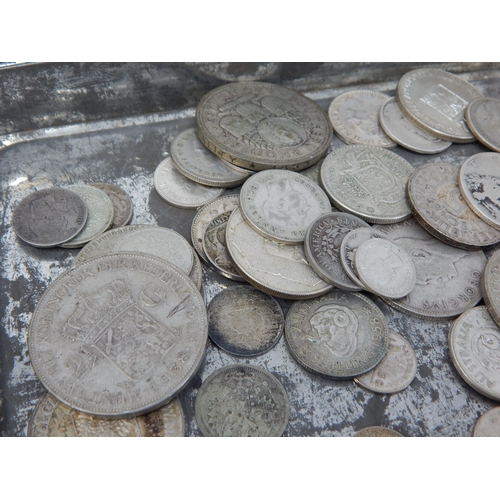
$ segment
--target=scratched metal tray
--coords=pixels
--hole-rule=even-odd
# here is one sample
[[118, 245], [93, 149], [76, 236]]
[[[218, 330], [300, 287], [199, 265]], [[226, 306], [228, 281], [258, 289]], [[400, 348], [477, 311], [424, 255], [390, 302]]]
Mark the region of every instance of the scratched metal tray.
[[[194, 125], [195, 106], [204, 93], [220, 84], [251, 79], [281, 84], [306, 93], [326, 110], [332, 99], [341, 93], [355, 88], [378, 90], [393, 96], [399, 76], [420, 65], [400, 63], [382, 64], [286, 63], [152, 64], [65, 64], [0, 65], [0, 139], [1, 233], [0, 248], [2, 259], [0, 274], [0, 435], [5, 436], [24, 436], [32, 413], [45, 390], [33, 372], [27, 351], [27, 334], [30, 318], [37, 302], [53, 279], [70, 267], [78, 250], [60, 249], [37, 249], [21, 242], [14, 234], [10, 221], [13, 208], [29, 192], [35, 189], [79, 183], [104, 182], [114, 183], [130, 193], [134, 206], [133, 223], [154, 224], [175, 229], [190, 241], [190, 225], [196, 211], [175, 208], [162, 201], [153, 189], [153, 171], [168, 152], [172, 139], [182, 130]], [[450, 360], [447, 338], [452, 321], [427, 321], [415, 319], [392, 309], [372, 296], [386, 316], [390, 326], [409, 340], [416, 351], [418, 366], [416, 378], [408, 388], [394, 395], [377, 395], [359, 387], [352, 381], [333, 381], [316, 376], [302, 369], [288, 352], [283, 338], [270, 352], [252, 359], [237, 358], [225, 353], [209, 342], [204, 363], [190, 385], [179, 395], [186, 417], [186, 436], [201, 436], [194, 415], [194, 403], [198, 389], [207, 376], [220, 367], [234, 363], [247, 363], [261, 366], [276, 375], [287, 389], [292, 412], [284, 436], [350, 436], [365, 426], [380, 425], [392, 428], [407, 436], [470, 436], [477, 417], [498, 404], [474, 391], [461, 379]], [[500, 98], [500, 64], [473, 63], [435, 64], [425, 64], [457, 73], [477, 86], [485, 96]], [[472, 144], [455, 144], [442, 154], [431, 156], [414, 154], [400, 147], [394, 150], [415, 166], [431, 161], [443, 161], [461, 164], [468, 156], [487, 150], [477, 142]], [[235, 284], [204, 267], [203, 279], [207, 303], [221, 290]], [[279, 299], [285, 314], [293, 301]], [[335, 138], [330, 149], [342, 146], [341, 141]], [[236, 194], [240, 189], [230, 189], [225, 194]]]

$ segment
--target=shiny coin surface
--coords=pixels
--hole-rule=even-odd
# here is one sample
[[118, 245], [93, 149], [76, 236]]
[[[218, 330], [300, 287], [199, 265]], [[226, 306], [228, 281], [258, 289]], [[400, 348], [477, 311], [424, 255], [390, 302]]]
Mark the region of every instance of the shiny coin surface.
[[131, 198], [126, 192], [117, 186], [111, 184], [101, 183], [92, 183], [90, 185], [103, 191], [110, 199], [113, 205], [114, 211], [114, 217], [110, 229], [114, 229], [118, 227], [121, 227], [129, 223], [133, 214], [133, 207]]
[[389, 96], [378, 92], [366, 90], [357, 90], [343, 93], [333, 100], [330, 105], [328, 111], [328, 115], [333, 126], [335, 132], [342, 140], [348, 144], [358, 144], [388, 148], [395, 148], [397, 145], [384, 131], [380, 126], [379, 121], [380, 109]]
[[476, 137], [472, 134], [464, 120], [464, 113], [470, 102], [482, 96], [481, 92], [465, 80], [451, 73], [442, 70], [430, 68], [414, 69], [407, 73], [399, 80], [396, 91], [396, 99], [404, 115], [418, 127], [443, 140], [461, 143], [475, 142]]
[[414, 125], [402, 112], [395, 98], [389, 98], [382, 106], [380, 110], [379, 122], [381, 127], [390, 138], [402, 147], [421, 154], [435, 154], [443, 151], [450, 147], [452, 142], [442, 140]]
[[283, 311], [276, 299], [252, 287], [246, 286], [235, 286], [221, 291], [210, 303], [208, 307], [209, 337], [217, 346], [233, 355], [240, 356], [257, 356], [270, 350], [278, 341], [283, 333], [284, 321]]
[[182, 272], [167, 262], [145, 254], [123, 253], [103, 255], [89, 260], [63, 273], [51, 283], [38, 303], [31, 319], [28, 335], [28, 346], [31, 362], [35, 372], [49, 392], [69, 406], [86, 413], [103, 416], [136, 416], [158, 408], [184, 388], [197, 371], [204, 356], [208, 335], [206, 308], [202, 298], [192, 281]]
[[332, 140], [333, 131], [326, 115], [320, 106], [302, 94], [286, 87], [260, 82], [240, 82], [221, 86], [209, 92], [200, 101], [196, 110], [196, 130], [200, 139], [213, 153], [235, 165], [256, 171], [277, 168], [285, 168], [291, 170], [301, 170], [316, 163], [324, 156]]
[[22, 199], [14, 209], [12, 217], [12, 225], [15, 232], [20, 239], [33, 246], [45, 248], [57, 246], [72, 239], [81, 232], [86, 223], [88, 211], [84, 200], [74, 192], [61, 188], [49, 188], [34, 192]]
[[355, 437], [405, 437], [396, 431], [384, 427], [376, 426], [371, 426], [373, 427], [368, 427], [361, 430], [356, 433]]
[[87, 414], [73, 409], [65, 405], [49, 394], [45, 394], [39, 402], [31, 419], [28, 431], [28, 436], [33, 437], [180, 437], [184, 436], [184, 414], [178, 398], [173, 399], [166, 405], [154, 411], [139, 417], [119, 419], [108, 419]]
[[243, 365], [231, 365], [221, 368], [209, 376], [203, 383], [197, 395], [195, 403], [195, 410], [196, 420], [201, 431], [206, 437], [278, 437], [282, 435], [288, 423], [290, 408], [288, 397], [283, 386], [275, 376], [259, 367], [245, 364]]
[[388, 346], [388, 327], [384, 314], [374, 303], [361, 294], [346, 292], [335, 289], [320, 297], [305, 301], [297, 301], [291, 307], [285, 320], [285, 338], [292, 356], [306, 369], [320, 375], [339, 379], [352, 378], [367, 372], [374, 368], [386, 354]]
[[473, 100], [465, 110], [465, 118], [470, 129], [477, 139], [487, 147], [495, 151], [500, 152], [500, 99], [486, 98], [481, 97]]
[[333, 151], [325, 159], [321, 168], [321, 182], [332, 203], [341, 210], [357, 216], [368, 222], [387, 224], [398, 222], [411, 217], [411, 209], [408, 203], [405, 190], [407, 181], [414, 169], [411, 164], [396, 154], [381, 148], [366, 146], [347, 146]]
[[328, 196], [318, 185], [303, 175], [298, 173], [285, 170], [270, 170], [255, 174], [245, 182], [240, 191], [240, 205], [243, 216], [253, 229], [265, 237], [280, 242], [290, 244], [303, 243], [306, 232], [311, 223], [320, 216], [331, 212], [331, 206]]
[[485, 304], [487, 307], [490, 314], [495, 322], [500, 326], [500, 250], [496, 250], [488, 260], [481, 278], [481, 288]]
[[495, 407], [484, 414], [478, 419], [475, 425], [473, 433], [473, 437], [500, 437], [500, 407]]

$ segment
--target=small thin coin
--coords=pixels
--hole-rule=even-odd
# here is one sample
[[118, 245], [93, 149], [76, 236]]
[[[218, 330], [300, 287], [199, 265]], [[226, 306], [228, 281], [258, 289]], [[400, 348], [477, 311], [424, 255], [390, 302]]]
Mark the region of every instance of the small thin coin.
[[479, 418], [476, 423], [473, 432], [473, 437], [500, 437], [500, 405], [488, 411]]
[[114, 229], [128, 224], [132, 218], [133, 212], [133, 207], [131, 198], [126, 192], [117, 186], [105, 183], [92, 183], [90, 185], [103, 191], [110, 199], [114, 208], [114, 217], [110, 229]]
[[494, 151], [500, 152], [500, 99], [480, 97], [470, 102], [469, 106], [465, 109], [465, 118], [469, 127], [472, 132], [480, 142], [490, 149]]
[[246, 286], [235, 286], [221, 291], [210, 303], [208, 307], [209, 335], [210, 339], [219, 347], [230, 354], [238, 356], [258, 356], [270, 350], [279, 340], [283, 332], [284, 322], [283, 312], [278, 302], [272, 297], [252, 287]]
[[371, 426], [373, 427], [368, 427], [361, 430], [356, 433], [355, 437], [405, 437], [398, 432], [391, 429], [379, 426]]

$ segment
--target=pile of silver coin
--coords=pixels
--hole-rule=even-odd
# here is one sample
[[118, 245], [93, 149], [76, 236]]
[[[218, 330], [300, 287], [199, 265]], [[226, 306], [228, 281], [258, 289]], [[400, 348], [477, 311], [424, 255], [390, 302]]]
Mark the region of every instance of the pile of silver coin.
[[[375, 295], [395, 309], [421, 319], [456, 319], [449, 333], [450, 358], [460, 375], [474, 390], [500, 402], [500, 250], [487, 259], [484, 252], [500, 240], [500, 101], [482, 96], [471, 84], [452, 74], [436, 69], [417, 69], [402, 76], [393, 97], [372, 91], [347, 91], [332, 101], [326, 114], [314, 101], [291, 89], [263, 82], [233, 83], [216, 88], [203, 97], [196, 110], [196, 127], [182, 131], [172, 141], [169, 155], [155, 168], [154, 187], [161, 199], [177, 208], [198, 209], [191, 226], [191, 243], [173, 229], [148, 225], [127, 225], [133, 212], [129, 198], [111, 186], [72, 186], [36, 191], [21, 201], [13, 214], [13, 227], [22, 241], [40, 247], [82, 248], [72, 267], [50, 284], [33, 313], [27, 342], [34, 371], [50, 393], [39, 403], [30, 426], [31, 435], [183, 435], [183, 411], [176, 396], [189, 385], [201, 365], [208, 340], [233, 356], [254, 357], [270, 351], [284, 334], [287, 347], [298, 364], [315, 375], [335, 380], [352, 379], [367, 390], [389, 395], [404, 390], [416, 376], [417, 358], [409, 341], [389, 328], [383, 313], [370, 296]], [[275, 375], [250, 363], [239, 363], [212, 372], [199, 389], [195, 405], [196, 421], [204, 436], [281, 436], [286, 428], [291, 408], [285, 389]], [[454, 142], [465, 143], [478, 139], [491, 151], [473, 155], [461, 165], [430, 161], [416, 168], [390, 149], [398, 145], [426, 156], [442, 152]], [[238, 283], [217, 294], [206, 308], [203, 287], [203, 265]], [[473, 435], [500, 435], [499, 407], [480, 418]], [[357, 434], [372, 436], [398, 435], [394, 430], [374, 427]], [[275, 297], [294, 300], [286, 317]], [[347, 145], [330, 150], [334, 133]], [[239, 194], [224, 196], [225, 188], [240, 187]]]

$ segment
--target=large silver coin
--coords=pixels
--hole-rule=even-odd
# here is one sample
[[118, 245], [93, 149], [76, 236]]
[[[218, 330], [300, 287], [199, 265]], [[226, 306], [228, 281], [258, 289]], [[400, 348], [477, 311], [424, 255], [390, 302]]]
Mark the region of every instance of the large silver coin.
[[363, 289], [352, 281], [345, 271], [340, 261], [340, 246], [345, 236], [351, 231], [358, 228], [369, 228], [368, 224], [357, 217], [350, 214], [338, 212], [332, 212], [332, 213], [324, 215], [315, 220], [310, 226], [306, 234], [304, 245], [305, 254], [309, 263], [319, 276], [329, 283], [339, 288], [349, 291], [360, 291]]
[[204, 186], [189, 179], [178, 171], [174, 164], [172, 159], [168, 157], [159, 164], [155, 170], [153, 180], [155, 189], [157, 193], [163, 200], [172, 205], [179, 208], [191, 209], [200, 207], [212, 201], [222, 195], [226, 188], [220, 188]]
[[405, 313], [415, 317], [428, 320], [449, 318], [457, 316], [477, 304], [481, 299], [480, 279], [486, 264], [486, 258], [482, 250], [471, 251], [452, 247], [435, 238], [412, 218], [404, 222], [392, 225], [372, 226], [377, 230], [405, 250], [411, 257], [416, 269], [416, 283], [414, 288], [406, 297], [396, 300], [384, 299], [390, 306]]
[[495, 322], [500, 326], [500, 250], [497, 250], [492, 254], [487, 263], [482, 274], [481, 281], [481, 288], [485, 304], [487, 307], [490, 314]]
[[308, 226], [320, 216], [331, 212], [331, 205], [328, 197], [318, 185], [305, 176], [298, 173], [284, 170], [270, 170], [255, 174], [246, 181], [240, 190], [240, 203], [242, 214], [252, 228], [263, 236], [287, 244], [303, 243]]
[[442, 70], [430, 68], [414, 69], [407, 73], [399, 80], [396, 91], [396, 99], [404, 115], [418, 127], [443, 140], [461, 143], [475, 142], [476, 137], [472, 134], [464, 120], [464, 112], [471, 101], [482, 96], [481, 92], [465, 80], [451, 73]]
[[459, 177], [459, 187], [465, 201], [475, 214], [487, 223], [495, 228], [500, 230], [500, 153], [489, 152], [476, 154], [468, 158], [463, 164], [460, 170]]
[[471, 102], [465, 111], [465, 118], [470, 129], [477, 139], [487, 147], [495, 151], [500, 152], [500, 99], [486, 98], [481, 97]]
[[123, 190], [115, 185], [103, 183], [92, 183], [90, 185], [103, 191], [110, 199], [113, 205], [114, 211], [114, 217], [110, 229], [114, 229], [118, 227], [121, 227], [129, 223], [132, 217], [133, 209], [132, 201], [128, 194]]
[[195, 403], [195, 410], [196, 420], [201, 431], [206, 437], [278, 437], [282, 435], [288, 423], [290, 408], [288, 397], [284, 388], [275, 376], [261, 368], [256, 366], [246, 364], [244, 365], [232, 365], [221, 368], [210, 375], [203, 383], [197, 395]]
[[411, 164], [396, 154], [382, 148], [366, 146], [347, 146], [331, 152], [324, 161], [321, 168], [321, 182], [332, 203], [341, 210], [357, 216], [369, 222], [385, 224], [399, 222], [411, 217], [411, 209], [408, 203], [405, 190], [408, 178], [414, 170]]
[[333, 131], [325, 113], [320, 106], [302, 94], [286, 87], [260, 82], [240, 82], [221, 86], [209, 92], [200, 101], [196, 110], [196, 130], [200, 139], [213, 153], [235, 165], [256, 171], [275, 168], [283, 168], [291, 170], [301, 170], [316, 163], [324, 156], [332, 140]]
[[254, 231], [246, 222], [241, 213], [241, 209], [237, 208], [233, 212], [226, 226], [226, 241], [229, 252], [240, 272], [246, 280], [261, 290], [274, 296], [293, 299], [302, 299], [321, 295], [331, 289], [332, 285], [321, 279], [308, 263], [304, 253], [303, 245], [289, 245], [281, 244], [263, 237]]
[[243, 183], [245, 179], [249, 177], [250, 173], [239, 172], [225, 164], [221, 159], [206, 148], [197, 136], [194, 128], [190, 128], [182, 132], [173, 139], [170, 151], [174, 164], [181, 173], [190, 179], [204, 185], [218, 187], [232, 187], [237, 186]]
[[449, 333], [448, 340], [451, 358], [456, 369], [465, 382], [478, 392], [489, 398], [500, 401], [500, 329], [489, 314], [486, 306], [479, 306], [468, 310], [455, 320]]
[[436, 154], [442, 152], [451, 146], [452, 142], [442, 140], [414, 125], [402, 112], [395, 98], [389, 98], [382, 106], [380, 110], [379, 122], [381, 127], [390, 138], [402, 147], [421, 154]]
[[321, 297], [305, 301], [297, 301], [291, 307], [287, 315], [285, 325], [285, 338], [291, 354], [303, 367], [317, 374], [338, 379], [352, 378], [367, 372], [374, 368], [385, 356], [388, 346], [388, 327], [384, 314], [374, 303], [361, 294], [346, 292], [335, 289]]
[[45, 248], [57, 246], [72, 239], [81, 232], [85, 225], [88, 213], [87, 207], [83, 199], [74, 192], [61, 188], [49, 188], [34, 192], [22, 199], [14, 209], [12, 217], [12, 225], [15, 232], [20, 239], [33, 246]]
[[355, 382], [367, 389], [382, 394], [392, 394], [403, 390], [412, 382], [416, 374], [417, 368], [417, 360], [414, 349], [411, 345], [404, 337], [393, 330], [389, 329], [389, 335], [388, 350], [386, 355], [378, 365], [372, 370], [359, 377], [355, 378]]
[[31, 419], [28, 431], [28, 436], [33, 437], [180, 437], [184, 436], [184, 414], [179, 399], [175, 398], [166, 405], [154, 411], [139, 417], [116, 419], [111, 419], [90, 415], [73, 409], [65, 405], [49, 394], [45, 394], [39, 402]]
[[405, 437], [395, 430], [379, 426], [371, 426], [373, 427], [368, 427], [361, 430], [356, 433], [355, 437], [384, 437], [382, 438], [391, 437]]
[[29, 354], [35, 372], [49, 392], [69, 406], [87, 413], [103, 416], [136, 416], [160, 407], [182, 390], [196, 373], [204, 356], [208, 335], [207, 315], [203, 299], [193, 283], [185, 274], [169, 263], [145, 254], [122, 253], [104, 255], [85, 262], [65, 272], [51, 283], [38, 303], [31, 319], [28, 335]]
[[328, 115], [333, 126], [334, 130], [338, 137], [348, 144], [357, 144], [387, 148], [395, 148], [397, 145], [384, 131], [380, 126], [379, 121], [380, 109], [389, 96], [378, 92], [367, 90], [356, 90], [343, 93], [333, 100], [328, 109]]
[[477, 249], [494, 244], [500, 241], [500, 232], [486, 223], [474, 214], [465, 202], [460, 192], [458, 180], [460, 167], [449, 163], [428, 163], [415, 170], [408, 180], [408, 197], [414, 216], [423, 227], [437, 238], [450, 245], [465, 249]]
[[114, 215], [114, 208], [110, 199], [104, 192], [97, 188], [87, 185], [72, 185], [65, 188], [80, 196], [87, 205], [88, 215], [86, 223], [82, 231], [76, 237], [69, 241], [60, 245], [65, 248], [78, 248], [83, 246], [91, 240], [105, 231], [111, 226]]
[[473, 437], [500, 437], [500, 405], [483, 414], [477, 421], [474, 428], [473, 433]]

